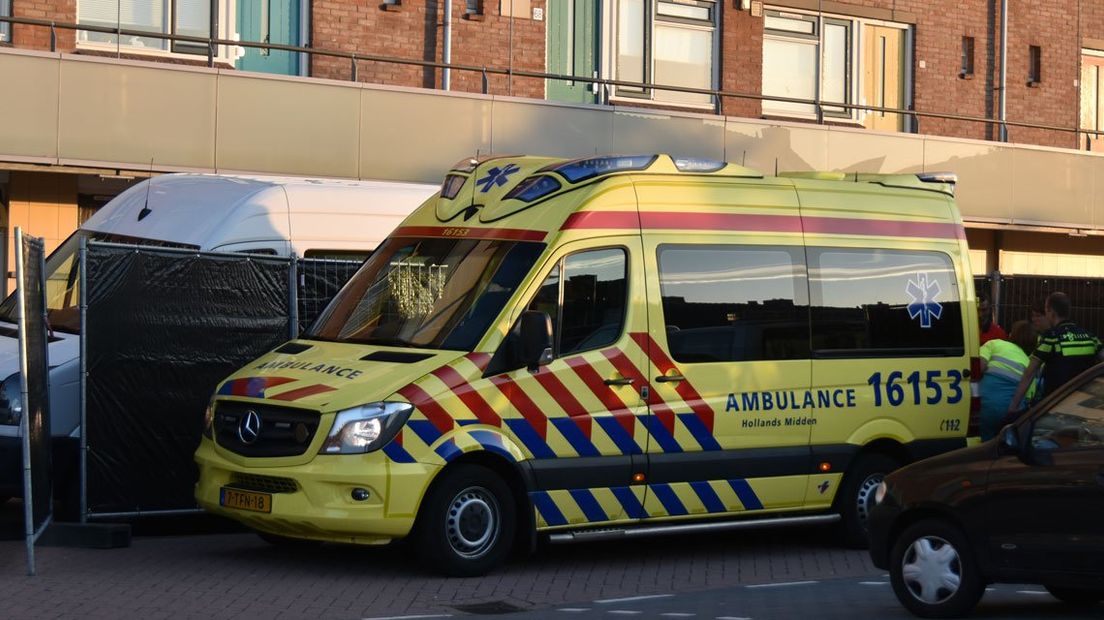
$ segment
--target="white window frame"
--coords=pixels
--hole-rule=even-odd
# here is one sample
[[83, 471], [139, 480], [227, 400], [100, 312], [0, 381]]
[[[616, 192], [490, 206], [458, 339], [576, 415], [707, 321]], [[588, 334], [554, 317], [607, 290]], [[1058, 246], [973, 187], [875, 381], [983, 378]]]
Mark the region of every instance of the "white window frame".
[[[618, 35], [619, 29], [618, 2], [614, 0], [602, 0], [601, 33], [604, 51], [601, 72], [608, 79], [618, 79]], [[675, 93], [657, 88], [653, 89], [644, 88], [641, 93], [633, 93], [622, 87], [610, 86], [608, 101], [621, 104], [652, 103], [682, 108], [713, 111], [718, 107], [717, 102], [697, 103], [673, 100], [664, 97]], [[665, 23], [698, 32], [711, 33], [710, 88], [717, 89], [719, 84], [720, 14], [723, 8], [723, 0], [698, 0], [702, 3], [711, 3], [712, 26], [697, 25], [688, 20], [666, 17], [658, 18]], [[644, 83], [653, 83], [655, 68], [654, 42], [658, 0], [645, 0], [645, 21], [644, 44], [645, 70]], [[678, 0], [665, 0], [673, 4], [684, 4]]]
[[[115, 52], [163, 58], [185, 59], [196, 61], [207, 57], [206, 47], [196, 47], [196, 51], [178, 51], [174, 49], [178, 44], [168, 39], [155, 39], [163, 43], [163, 47], [147, 47], [129, 42], [139, 37], [122, 37], [122, 42], [89, 40], [90, 31], [77, 30], [77, 49]], [[237, 40], [236, 23], [236, 0], [218, 0], [219, 12], [216, 38]], [[161, 29], [153, 32], [161, 34], [172, 34], [174, 29], [175, 5], [176, 0], [146, 0], [152, 2], [162, 2], [164, 7], [164, 15]], [[239, 55], [237, 46], [216, 45], [214, 60], [218, 62], [232, 64]], [[80, 0], [77, 0], [77, 20], [80, 25]], [[111, 34], [103, 34], [113, 38]]]
[[[903, 84], [903, 107], [907, 108], [911, 104], [913, 96], [911, 85], [911, 65], [913, 56], [911, 26], [907, 24], [881, 20], [768, 5], [764, 7], [764, 15], [770, 12], [817, 18], [816, 45], [818, 59], [816, 81], [818, 92], [822, 92], [821, 76], [823, 69], [823, 25], [825, 21], [849, 23], [850, 40], [848, 65], [850, 84], [848, 104], [857, 105], [876, 105], [864, 99], [865, 85], [862, 61], [864, 57], [864, 31], [866, 27], [877, 26], [901, 30], [904, 38], [903, 71], [901, 77]], [[833, 113], [828, 103], [821, 101], [823, 116], [827, 119], [861, 124], [870, 111], [849, 109], [846, 114]], [[808, 113], [802, 113], [790, 110], [771, 109], [771, 100], [762, 100], [763, 114], [769, 116], [808, 119], [816, 119], [815, 109]], [[763, 39], [810, 42], [811, 38], [785, 34], [764, 28]], [[764, 57], [763, 70], [767, 69]]]

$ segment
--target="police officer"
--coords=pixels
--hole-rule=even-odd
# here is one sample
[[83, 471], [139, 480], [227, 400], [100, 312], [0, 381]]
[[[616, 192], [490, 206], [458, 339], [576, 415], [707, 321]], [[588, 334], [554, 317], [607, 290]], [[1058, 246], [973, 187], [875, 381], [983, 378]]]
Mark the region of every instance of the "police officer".
[[1014, 395], [1008, 406], [1008, 413], [1013, 414], [1018, 411], [1021, 402], [1035, 376], [1044, 364], [1042, 387], [1044, 397], [1054, 392], [1068, 381], [1104, 358], [1101, 342], [1098, 337], [1069, 319], [1071, 306], [1068, 296], [1060, 292], [1054, 292], [1045, 301], [1045, 313], [1051, 328], [1044, 332]]

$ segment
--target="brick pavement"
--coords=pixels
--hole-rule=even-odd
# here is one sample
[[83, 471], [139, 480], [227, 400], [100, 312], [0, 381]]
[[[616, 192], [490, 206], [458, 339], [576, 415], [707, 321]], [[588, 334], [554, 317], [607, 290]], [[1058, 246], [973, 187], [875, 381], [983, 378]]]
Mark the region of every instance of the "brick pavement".
[[348, 619], [397, 615], [478, 613], [480, 604], [490, 605], [481, 612], [535, 609], [568, 602], [672, 592], [683, 593], [741, 584], [879, 574], [863, 551], [843, 550], [830, 542], [830, 533], [821, 529], [723, 533], [547, 547], [484, 578], [448, 579], [423, 572], [401, 545], [373, 549], [332, 545], [294, 549], [273, 547], [247, 533], [136, 537], [129, 549], [103, 550], [39, 547], [36, 552], [39, 575], [26, 577], [23, 541], [0, 541], [0, 618], [199, 618]]

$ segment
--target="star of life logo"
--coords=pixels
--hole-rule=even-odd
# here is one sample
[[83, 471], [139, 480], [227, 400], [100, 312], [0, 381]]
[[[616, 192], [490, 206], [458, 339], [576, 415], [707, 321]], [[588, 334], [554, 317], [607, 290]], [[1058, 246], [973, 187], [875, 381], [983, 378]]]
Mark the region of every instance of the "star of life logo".
[[905, 289], [911, 300], [907, 307], [910, 318], [914, 320], [919, 319], [921, 328], [927, 329], [931, 327], [933, 319], [940, 319], [942, 314], [942, 305], [937, 299], [941, 292], [941, 288], [937, 280], [929, 279], [928, 273], [918, 273], [915, 279], [909, 279]]
[[521, 170], [516, 164], [509, 164], [503, 168], [494, 167], [487, 171], [487, 175], [477, 180], [476, 184], [482, 186], [481, 193], [486, 193], [496, 186], [500, 187], [507, 184], [509, 176]]

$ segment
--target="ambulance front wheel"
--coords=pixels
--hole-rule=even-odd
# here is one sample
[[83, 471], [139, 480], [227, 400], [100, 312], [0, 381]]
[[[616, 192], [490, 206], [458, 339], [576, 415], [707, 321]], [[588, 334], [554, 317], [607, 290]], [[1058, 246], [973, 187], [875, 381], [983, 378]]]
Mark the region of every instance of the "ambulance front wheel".
[[434, 567], [447, 575], [461, 577], [484, 575], [505, 560], [515, 537], [516, 521], [515, 502], [505, 481], [492, 470], [479, 465], [459, 464], [446, 469], [428, 492], [421, 509], [415, 531], [414, 541], [424, 566]]
[[843, 542], [847, 547], [863, 549], [869, 547], [868, 521], [869, 514], [875, 503], [875, 492], [887, 474], [899, 468], [900, 464], [893, 458], [881, 453], [869, 453], [859, 456], [847, 473], [835, 505], [841, 516], [841, 533]]

